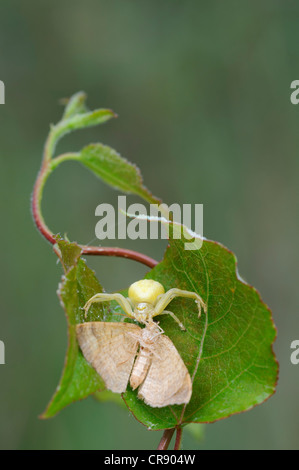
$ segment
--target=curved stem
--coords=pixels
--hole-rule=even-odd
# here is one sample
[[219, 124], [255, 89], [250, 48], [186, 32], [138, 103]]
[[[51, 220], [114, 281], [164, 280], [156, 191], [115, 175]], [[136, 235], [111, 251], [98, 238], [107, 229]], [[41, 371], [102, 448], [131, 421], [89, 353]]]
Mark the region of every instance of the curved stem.
[[54, 245], [56, 242], [52, 233], [47, 226], [42, 215], [41, 210], [41, 196], [43, 188], [47, 179], [51, 172], [47, 163], [43, 162], [42, 166], [39, 173], [34, 186], [31, 203], [32, 215], [38, 230], [48, 241]]
[[169, 446], [171, 440], [175, 430], [175, 428], [170, 428], [172, 429], [168, 429], [164, 430], [164, 432], [160, 442], [158, 446], [157, 450], [167, 450]]
[[[53, 160], [48, 159], [50, 145], [46, 144], [42, 166], [35, 183], [31, 203], [33, 218], [39, 232], [53, 245], [57, 244], [53, 234], [46, 224], [41, 211], [41, 204], [42, 192], [46, 181], [53, 170], [60, 162], [69, 159], [74, 158], [75, 154], [68, 154], [62, 155]], [[152, 258], [142, 253], [122, 248], [114, 247], [102, 247], [79, 245], [82, 250], [82, 254], [89, 255], [112, 256], [120, 257], [134, 260], [139, 262], [151, 268], [152, 268], [158, 264], [158, 262]]]

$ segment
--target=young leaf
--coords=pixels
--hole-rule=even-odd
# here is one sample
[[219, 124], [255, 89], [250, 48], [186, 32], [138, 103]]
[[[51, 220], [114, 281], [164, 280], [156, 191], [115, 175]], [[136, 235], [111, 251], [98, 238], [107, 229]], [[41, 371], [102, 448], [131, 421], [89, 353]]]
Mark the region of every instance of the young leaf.
[[67, 103], [65, 109], [62, 119], [63, 120], [67, 119], [77, 114], [79, 114], [84, 113], [88, 111], [86, 107], [85, 102], [87, 97], [85, 93], [83, 92], [78, 92], [65, 102]]
[[177, 315], [186, 328], [186, 332], [180, 330], [169, 316], [155, 317], [165, 332], [175, 344], [189, 371], [192, 379], [193, 389], [191, 400], [187, 406], [174, 406], [158, 409], [152, 408], [137, 398], [137, 393], [128, 389], [124, 396], [127, 405], [137, 419], [151, 429], [155, 430], [168, 428], [192, 422], [212, 422], [249, 409], [265, 400], [274, 393], [277, 379], [278, 367], [272, 348], [276, 333], [268, 307], [263, 303], [257, 291], [240, 279], [237, 273], [235, 256], [223, 246], [215, 242], [204, 240], [201, 250], [193, 251], [184, 250], [184, 243], [180, 240], [171, 240], [163, 261], [152, 270], [147, 277], [161, 282], [167, 290], [173, 287], [197, 292], [207, 304], [208, 310], [207, 314], [198, 319], [198, 311], [194, 302], [178, 298], [170, 303], [169, 309]]
[[66, 274], [69, 272], [72, 267], [76, 265], [81, 254], [81, 248], [75, 243], [70, 243], [60, 237], [60, 234], [54, 237], [57, 241], [57, 245], [55, 245], [57, 254], [59, 255], [59, 258]]
[[47, 149], [48, 158], [52, 157], [54, 153], [56, 145], [61, 138], [71, 132], [76, 130], [90, 127], [98, 125], [104, 123], [117, 115], [112, 110], [106, 109], [99, 109], [91, 112], [81, 113], [73, 115], [73, 111], [69, 112], [70, 117], [61, 121], [57, 124], [51, 128], [48, 140]]
[[160, 201], [153, 196], [150, 192], [143, 184], [142, 177], [138, 168], [119, 155], [116, 151], [109, 147], [101, 144], [91, 144], [81, 150], [78, 159], [81, 163], [91, 170], [94, 174], [113, 187], [118, 189], [126, 193], [136, 194], [151, 203], [157, 203]]

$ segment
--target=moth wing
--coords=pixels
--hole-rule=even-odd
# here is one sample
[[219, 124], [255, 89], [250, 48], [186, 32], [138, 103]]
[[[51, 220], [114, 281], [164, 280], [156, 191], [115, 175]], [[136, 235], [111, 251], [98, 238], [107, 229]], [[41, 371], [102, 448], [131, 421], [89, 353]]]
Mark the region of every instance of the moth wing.
[[153, 407], [162, 407], [170, 405], [189, 403], [192, 392], [192, 385], [189, 373], [179, 353], [170, 339], [164, 335], [158, 337], [153, 349], [152, 361], [147, 375], [143, 383], [139, 388], [138, 396], [143, 399], [149, 405]]
[[125, 392], [131, 372], [139, 343], [138, 340], [141, 330], [139, 326], [129, 323], [95, 322], [87, 322], [76, 326], [77, 337], [81, 349], [85, 358], [94, 368], [103, 379], [107, 388], [113, 392], [120, 393]]

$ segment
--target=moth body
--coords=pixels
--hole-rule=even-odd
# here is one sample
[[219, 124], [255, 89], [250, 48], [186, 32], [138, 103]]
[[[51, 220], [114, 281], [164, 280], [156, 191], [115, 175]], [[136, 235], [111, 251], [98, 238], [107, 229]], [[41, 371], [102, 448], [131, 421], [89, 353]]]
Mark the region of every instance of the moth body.
[[155, 323], [149, 323], [147, 327], [141, 330], [138, 340], [140, 344], [140, 349], [134, 364], [130, 379], [130, 384], [134, 391], [145, 379], [150, 366], [152, 361], [152, 356], [154, 353], [155, 347], [155, 343], [158, 337], [162, 332]]
[[134, 364], [130, 379], [130, 384], [133, 390], [134, 390], [144, 381], [150, 366], [152, 353], [149, 349], [141, 347], [137, 357]]

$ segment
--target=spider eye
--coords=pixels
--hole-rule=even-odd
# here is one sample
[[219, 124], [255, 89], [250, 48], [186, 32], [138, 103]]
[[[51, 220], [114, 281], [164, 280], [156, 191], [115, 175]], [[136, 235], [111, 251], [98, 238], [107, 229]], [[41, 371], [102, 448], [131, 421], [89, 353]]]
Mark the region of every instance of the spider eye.
[[148, 303], [154, 305], [157, 299], [160, 295], [165, 293], [165, 289], [159, 282], [152, 280], [141, 280], [132, 284], [129, 289], [128, 295], [132, 302], [136, 305], [143, 302]]

